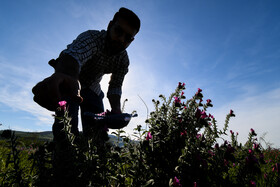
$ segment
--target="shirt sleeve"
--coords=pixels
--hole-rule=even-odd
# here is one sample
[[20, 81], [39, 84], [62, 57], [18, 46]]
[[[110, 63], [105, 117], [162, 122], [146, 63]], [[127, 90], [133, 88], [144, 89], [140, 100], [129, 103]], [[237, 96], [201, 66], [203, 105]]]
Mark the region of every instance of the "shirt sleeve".
[[128, 71], [129, 61], [127, 54], [126, 52], [125, 54], [121, 59], [120, 64], [112, 74], [111, 77], [109, 84], [108, 92], [107, 93], [107, 98], [110, 95], [116, 94], [121, 96], [122, 94], [122, 86], [124, 78]]
[[96, 40], [98, 31], [95, 31], [89, 30], [80, 34], [71, 44], [67, 45], [67, 49], [61, 52], [71, 55], [79, 64], [79, 71], [81, 70], [81, 66], [90, 59], [91, 59], [93, 55], [97, 50]]

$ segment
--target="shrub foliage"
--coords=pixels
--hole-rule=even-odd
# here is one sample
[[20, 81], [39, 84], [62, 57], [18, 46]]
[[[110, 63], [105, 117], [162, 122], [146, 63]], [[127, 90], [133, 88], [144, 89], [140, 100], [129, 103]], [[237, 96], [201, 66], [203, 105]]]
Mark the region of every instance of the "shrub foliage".
[[[123, 141], [123, 145], [107, 143], [103, 128], [95, 128], [91, 139], [83, 136], [75, 136], [70, 132], [71, 126], [67, 111], [62, 112], [62, 116], [55, 116], [62, 119], [64, 123], [62, 134], [63, 140], [58, 142], [48, 142], [35, 148], [26, 145], [18, 140], [10, 130], [3, 131], [1, 136], [7, 140], [1, 142], [0, 182], [2, 187], [15, 185], [24, 186], [276, 186], [280, 186], [279, 169], [280, 164], [279, 150], [270, 148], [264, 149], [258, 141], [254, 129], [250, 129], [247, 142], [243, 145], [237, 142], [238, 134], [228, 130], [229, 119], [235, 116], [232, 110], [227, 114], [223, 129], [218, 129], [214, 116], [206, 112], [212, 105], [210, 98], [203, 102], [202, 90], [198, 89], [194, 96], [187, 100], [184, 95], [185, 83], [179, 83], [174, 93], [167, 97], [160, 95], [158, 100], [153, 100], [155, 108], [146, 121], [149, 127], [148, 131], [139, 124], [135, 130], [134, 135], [138, 140], [131, 141], [122, 129], [114, 133]], [[221, 137], [228, 136], [230, 140], [226, 140]]]

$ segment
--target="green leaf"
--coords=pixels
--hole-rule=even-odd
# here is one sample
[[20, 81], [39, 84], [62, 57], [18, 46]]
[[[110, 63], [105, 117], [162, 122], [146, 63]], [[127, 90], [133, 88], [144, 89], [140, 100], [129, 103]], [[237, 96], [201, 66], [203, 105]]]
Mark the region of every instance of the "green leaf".
[[145, 187], [149, 186], [154, 185], [154, 179], [149, 179], [151, 180], [147, 181], [145, 185], [144, 184]]

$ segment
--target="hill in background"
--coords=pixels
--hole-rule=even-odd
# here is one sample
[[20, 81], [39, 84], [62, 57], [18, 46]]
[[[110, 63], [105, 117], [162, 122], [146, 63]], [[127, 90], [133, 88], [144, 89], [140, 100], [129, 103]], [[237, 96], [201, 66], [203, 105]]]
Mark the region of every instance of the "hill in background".
[[[34, 132], [15, 131], [14, 131], [16, 136], [20, 137], [19, 138], [31, 141], [34, 140], [34, 141], [47, 142], [45, 141], [51, 142], [53, 139], [53, 135], [52, 131]], [[119, 140], [118, 139], [116, 136], [112, 135], [109, 134], [109, 141], [113, 143], [115, 143]], [[119, 145], [122, 146], [123, 144], [121, 137], [120, 140]], [[3, 130], [0, 130], [0, 134], [2, 134]], [[1, 136], [0, 139], [2, 139]]]

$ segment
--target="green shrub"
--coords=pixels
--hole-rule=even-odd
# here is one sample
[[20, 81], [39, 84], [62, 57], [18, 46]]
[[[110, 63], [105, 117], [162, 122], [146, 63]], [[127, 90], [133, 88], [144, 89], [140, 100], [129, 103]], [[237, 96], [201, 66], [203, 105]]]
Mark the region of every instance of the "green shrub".
[[[255, 131], [250, 129], [247, 142], [243, 145], [238, 142], [237, 138], [238, 134], [228, 130], [229, 119], [235, 116], [232, 110], [227, 114], [224, 129], [218, 129], [215, 118], [211, 114], [207, 113], [207, 109], [214, 106], [209, 98], [204, 104], [202, 90], [198, 90], [192, 98], [185, 100], [184, 91], [185, 85], [180, 82], [173, 94], [167, 98], [161, 94], [158, 100], [153, 100], [155, 108], [146, 122], [149, 127], [148, 131], [139, 124], [135, 130], [136, 141], [131, 141], [129, 137], [124, 135], [125, 131], [119, 130], [115, 133], [123, 142], [122, 146], [109, 143], [104, 136], [104, 127], [96, 125], [91, 138], [87, 138], [81, 135], [77, 137], [70, 133], [71, 126], [67, 111], [61, 110], [61, 115], [56, 117], [64, 121], [64, 129], [61, 133], [62, 141], [46, 143], [38, 148], [27, 158], [28, 152], [18, 149], [15, 136], [7, 142], [1, 142], [1, 180], [2, 186], [14, 184], [29, 186], [279, 186], [279, 168], [280, 164], [279, 150], [270, 148], [265, 150], [257, 140]], [[223, 139], [229, 133], [229, 140]], [[5, 158], [6, 154], [11, 155]], [[7, 161], [6, 165], [3, 159]]]

